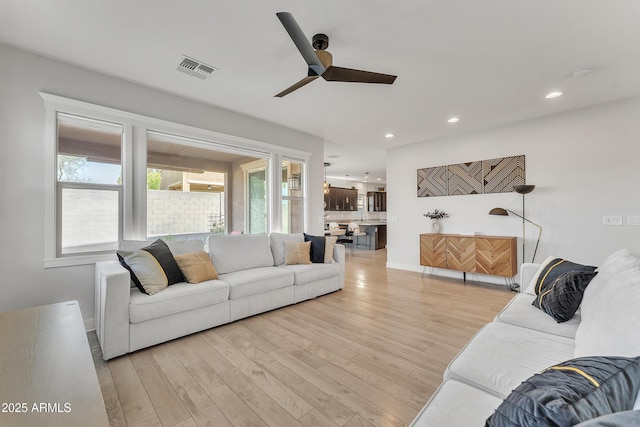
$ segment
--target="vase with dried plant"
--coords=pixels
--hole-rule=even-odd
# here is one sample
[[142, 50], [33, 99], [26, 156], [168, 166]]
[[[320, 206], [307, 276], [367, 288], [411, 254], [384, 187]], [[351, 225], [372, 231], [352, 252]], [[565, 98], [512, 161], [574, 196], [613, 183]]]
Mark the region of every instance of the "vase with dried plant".
[[445, 218], [449, 217], [449, 214], [444, 211], [441, 211], [437, 209], [436, 209], [432, 212], [428, 212], [424, 214], [424, 216], [431, 219], [432, 221], [431, 226], [433, 234], [434, 233], [439, 233], [441, 228], [440, 225], [439, 220]]

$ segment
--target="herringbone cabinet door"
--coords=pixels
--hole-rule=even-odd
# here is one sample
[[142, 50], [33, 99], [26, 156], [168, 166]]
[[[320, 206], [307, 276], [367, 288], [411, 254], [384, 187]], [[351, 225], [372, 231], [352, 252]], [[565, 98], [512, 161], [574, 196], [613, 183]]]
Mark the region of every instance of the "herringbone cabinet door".
[[445, 236], [437, 234], [420, 234], [420, 265], [441, 268], [447, 268], [447, 245]]
[[453, 237], [449, 236], [447, 239], [447, 268], [461, 271], [470, 272], [474, 271], [476, 262], [475, 257], [476, 246], [474, 237]]
[[515, 275], [516, 269], [516, 252], [514, 239], [484, 238], [476, 238], [476, 268], [477, 272], [487, 274], [508, 277]]

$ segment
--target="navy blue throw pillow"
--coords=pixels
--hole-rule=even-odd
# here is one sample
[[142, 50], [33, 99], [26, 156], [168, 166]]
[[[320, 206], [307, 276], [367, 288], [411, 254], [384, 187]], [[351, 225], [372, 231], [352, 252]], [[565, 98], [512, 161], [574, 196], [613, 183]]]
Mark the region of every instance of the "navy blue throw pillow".
[[304, 238], [305, 242], [309, 241], [311, 242], [310, 257], [312, 263], [325, 263], [325, 250], [326, 240], [324, 236], [315, 236], [304, 233]]

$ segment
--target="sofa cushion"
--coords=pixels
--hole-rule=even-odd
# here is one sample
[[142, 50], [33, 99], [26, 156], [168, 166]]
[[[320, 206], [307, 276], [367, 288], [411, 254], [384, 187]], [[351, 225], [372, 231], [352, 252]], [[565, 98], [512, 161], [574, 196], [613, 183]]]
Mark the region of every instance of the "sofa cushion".
[[130, 296], [129, 309], [130, 323], [137, 323], [203, 307], [226, 301], [229, 295], [229, 284], [219, 280], [212, 280], [195, 284], [191, 284], [183, 282], [175, 284], [162, 291], [150, 296], [142, 293], [136, 288], [130, 289]]
[[285, 265], [311, 264], [310, 255], [310, 250], [311, 242], [304, 242], [286, 241], [281, 243], [285, 245]]
[[553, 365], [572, 358], [573, 354], [574, 343], [572, 339], [521, 327], [498, 322], [491, 322], [478, 332], [449, 365], [444, 375], [444, 379], [454, 379], [465, 382], [504, 398], [523, 381], [535, 373]]
[[558, 323], [550, 316], [532, 306], [532, 302], [536, 300], [534, 295], [524, 293], [516, 295], [495, 318], [496, 322], [501, 322], [536, 330], [552, 334], [570, 338], [574, 338], [581, 319], [581, 315], [578, 311], [568, 322]]
[[548, 257], [540, 266], [529, 285], [525, 291], [527, 293], [532, 293], [538, 295], [551, 286], [558, 277], [565, 273], [572, 271], [595, 271], [597, 267], [578, 264], [561, 258], [553, 257]]
[[292, 272], [282, 268], [272, 267], [260, 267], [220, 275], [219, 278], [229, 284], [230, 288], [229, 299], [234, 300], [253, 295], [293, 285], [294, 280], [294, 276]]
[[584, 291], [597, 272], [591, 271], [571, 271], [561, 275], [543, 292], [537, 295], [532, 305], [549, 315], [559, 323], [567, 321], [573, 317], [581, 303]]
[[602, 355], [627, 356], [631, 357], [640, 355], [640, 341], [637, 334], [640, 329], [640, 267], [635, 267], [623, 271], [612, 277], [597, 294], [598, 302], [597, 306], [590, 307], [587, 313], [582, 312], [582, 320], [576, 332], [576, 338], [575, 357]]
[[477, 420], [483, 420], [490, 416], [503, 400], [500, 398], [464, 383], [454, 380], [447, 380], [442, 383], [428, 402], [409, 426], [414, 427], [433, 427], [437, 426], [456, 427], [467, 427], [481, 424]]
[[598, 295], [600, 291], [606, 288], [606, 284], [611, 280], [611, 278], [621, 272], [639, 265], [640, 261], [635, 257], [627, 249], [623, 249], [615, 252], [608, 256], [601, 264], [598, 268], [598, 274], [590, 283], [584, 293], [581, 311], [586, 311], [587, 314], [593, 310], [597, 311], [600, 301]]
[[209, 256], [206, 252], [203, 251], [199, 252], [189, 253], [177, 255], [176, 254], [175, 259], [183, 273], [186, 282], [191, 283], [199, 283], [208, 280], [213, 280], [218, 279], [218, 274], [213, 265]]
[[292, 272], [294, 276], [294, 285], [302, 285], [324, 279], [339, 276], [339, 267], [338, 263], [328, 264], [311, 263], [313, 264], [301, 265], [285, 265], [278, 267]]
[[255, 268], [273, 266], [274, 262], [269, 241], [269, 236], [266, 234], [241, 234], [239, 235], [212, 235], [208, 237], [209, 253], [215, 267], [219, 274], [225, 274]]
[[291, 241], [304, 242], [304, 235], [301, 233], [292, 234], [282, 233], [270, 233], [270, 245], [274, 260], [274, 265], [278, 266], [284, 264], [285, 260], [285, 250], [284, 241]]
[[521, 427], [554, 426], [573, 426], [581, 422], [612, 413], [631, 409], [640, 385], [640, 357], [632, 358], [608, 357], [588, 357], [575, 359], [555, 365], [528, 379], [516, 388], [497, 409], [495, 413], [488, 419], [485, 425], [489, 427], [511, 427], [515, 425]]

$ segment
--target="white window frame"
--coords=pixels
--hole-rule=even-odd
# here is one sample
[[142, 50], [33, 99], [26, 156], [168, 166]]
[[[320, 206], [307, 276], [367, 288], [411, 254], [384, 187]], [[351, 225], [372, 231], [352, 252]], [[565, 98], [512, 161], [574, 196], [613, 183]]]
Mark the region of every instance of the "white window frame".
[[[308, 152], [167, 121], [46, 93], [38, 92], [44, 101], [45, 113], [45, 229], [44, 268], [91, 264], [97, 261], [114, 259], [114, 253], [94, 253], [83, 255], [57, 256], [59, 237], [57, 233], [58, 227], [57, 196], [57, 113], [63, 113], [121, 124], [123, 125], [122, 155], [122, 212], [120, 225], [123, 239], [140, 240], [146, 239], [146, 180], [147, 132], [163, 133], [188, 140], [184, 143], [196, 144], [200, 147], [262, 157], [268, 159], [269, 172], [267, 194], [267, 227], [269, 231], [280, 231], [282, 197], [280, 189], [281, 176], [276, 176], [281, 170], [273, 165], [280, 165], [283, 156], [305, 163], [303, 183], [308, 183], [307, 168], [311, 154]], [[308, 226], [307, 219], [308, 199], [305, 195], [304, 205], [305, 215], [305, 230]]]
[[[302, 201], [303, 205], [303, 222], [306, 231], [307, 219], [308, 200], [307, 193], [308, 189], [307, 184], [307, 162], [302, 159], [290, 157], [291, 156], [280, 156], [281, 158], [279, 163], [281, 166], [284, 161], [296, 162], [302, 164], [302, 172], [301, 176], [302, 184], [301, 188], [302, 192], [302, 196], [282, 196], [282, 191], [279, 191], [280, 199], [279, 203], [280, 215], [279, 214], [280, 219], [279, 228], [281, 232], [282, 225], [282, 202], [285, 200], [298, 201]], [[279, 171], [281, 177], [282, 166]]]

